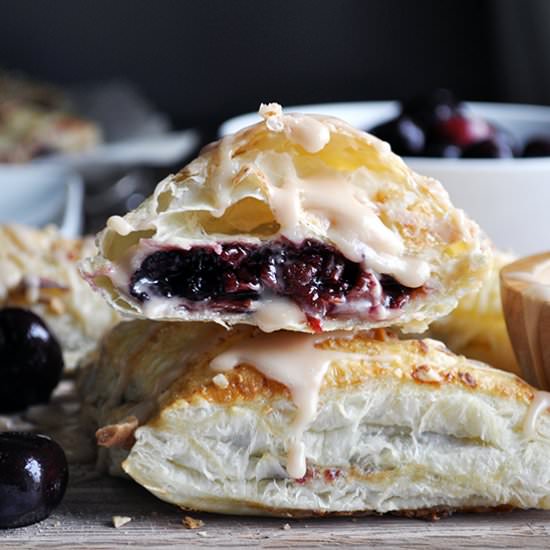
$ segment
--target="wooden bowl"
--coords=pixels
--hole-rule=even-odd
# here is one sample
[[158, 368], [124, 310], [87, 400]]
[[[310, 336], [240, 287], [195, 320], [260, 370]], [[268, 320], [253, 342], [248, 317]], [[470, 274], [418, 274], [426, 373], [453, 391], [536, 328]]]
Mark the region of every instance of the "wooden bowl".
[[502, 305], [508, 332], [524, 379], [534, 386], [550, 391], [550, 252], [542, 254], [527, 257], [507, 265], [500, 271]]

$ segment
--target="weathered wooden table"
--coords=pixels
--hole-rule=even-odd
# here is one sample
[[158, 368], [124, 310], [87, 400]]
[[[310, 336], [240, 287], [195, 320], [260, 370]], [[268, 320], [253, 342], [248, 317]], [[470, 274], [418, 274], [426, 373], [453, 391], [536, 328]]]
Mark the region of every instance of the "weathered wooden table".
[[[475, 515], [460, 514], [435, 522], [428, 522], [395, 517], [333, 518], [303, 520], [237, 517], [205, 514], [191, 514], [193, 518], [204, 520], [204, 525], [196, 529], [188, 529], [181, 523], [185, 514], [175, 507], [163, 503], [132, 482], [106, 477], [84, 482], [76, 480], [71, 484], [63, 502], [51, 517], [39, 524], [14, 530], [0, 531], [0, 546], [2, 550], [14, 548], [67, 548], [109, 549], [130, 546], [134, 548], [241, 548], [245, 547], [278, 548], [332, 548], [346, 546], [401, 549], [462, 548], [550, 548], [550, 512], [532, 511], [521, 511]], [[133, 520], [117, 530], [113, 525], [113, 516], [128, 516]]]

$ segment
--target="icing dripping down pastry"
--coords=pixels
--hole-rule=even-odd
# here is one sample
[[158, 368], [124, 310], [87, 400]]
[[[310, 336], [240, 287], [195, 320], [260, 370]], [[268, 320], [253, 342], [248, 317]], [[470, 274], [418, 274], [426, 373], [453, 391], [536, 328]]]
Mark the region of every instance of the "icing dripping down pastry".
[[[364, 167], [351, 172], [331, 169], [327, 166], [317, 165], [311, 175], [300, 175], [290, 153], [279, 154], [265, 153], [258, 156], [257, 163], [264, 173], [271, 175], [268, 187], [271, 205], [283, 235], [292, 240], [298, 240], [302, 237], [299, 233], [299, 221], [304, 212], [314, 215], [323, 224], [328, 226], [334, 242], [347, 258], [383, 273], [391, 274], [401, 283], [409, 287], [418, 287], [426, 282], [430, 274], [430, 267], [425, 261], [404, 257], [404, 245], [398, 234], [386, 226], [378, 216], [373, 204], [365, 193], [361, 193], [356, 180], [369, 179], [369, 173]], [[330, 142], [332, 127], [336, 124], [333, 119], [297, 114], [283, 115], [280, 104], [261, 105], [260, 113], [265, 119], [267, 128], [274, 132], [283, 132], [288, 139], [310, 153], [318, 153]]]
[[[325, 336], [286, 332], [279, 332], [268, 335], [259, 334], [232, 347], [214, 358], [209, 365], [216, 372], [226, 372], [241, 364], [253, 366], [265, 376], [282, 384], [287, 387], [297, 408], [296, 415], [289, 429], [288, 438], [287, 473], [294, 478], [302, 478], [306, 472], [306, 461], [303, 434], [316, 415], [320, 390], [324, 376], [331, 362], [342, 356], [349, 356], [349, 353], [318, 348], [316, 344], [336, 336]], [[353, 337], [350, 333], [342, 337]]]
[[[399, 234], [383, 224], [374, 205], [362, 188], [364, 182], [375, 176], [366, 167], [344, 170], [333, 168], [317, 157], [312, 157], [308, 160], [311, 164], [302, 174], [295, 155], [289, 147], [286, 151], [268, 150], [261, 151], [240, 172], [232, 159], [243, 137], [238, 133], [223, 138], [215, 144], [215, 162], [210, 165], [209, 176], [216, 184], [217, 209], [211, 213], [217, 217], [222, 217], [231, 205], [230, 190], [244, 177], [254, 174], [260, 179], [269, 197], [270, 206], [280, 227], [279, 234], [297, 243], [305, 238], [301, 222], [305, 214], [314, 223], [326, 229], [332, 241], [348, 259], [384, 274], [391, 275], [406, 287], [417, 288], [427, 282], [431, 272], [429, 262], [406, 256], [404, 244]], [[260, 114], [264, 119], [267, 130], [276, 134], [282, 134], [291, 142], [313, 155], [322, 151], [330, 142], [332, 133], [342, 131], [354, 133], [359, 132], [340, 120], [317, 115], [283, 114], [280, 104], [272, 104], [260, 106]]]
[[268, 104], [261, 104], [259, 113], [264, 119], [269, 130], [275, 132], [283, 132], [290, 141], [300, 146], [306, 151], [310, 153], [315, 153], [320, 151], [327, 145], [330, 140], [330, 131], [322, 122], [312, 117], [301, 115], [292, 115], [294, 116], [283, 115], [281, 106], [275, 102]]
[[122, 236], [126, 236], [132, 232], [133, 228], [125, 219], [117, 215], [112, 215], [107, 221], [107, 227], [114, 231]]
[[272, 298], [259, 303], [258, 307], [254, 313], [254, 319], [258, 327], [264, 332], [273, 332], [282, 329], [290, 323], [297, 323], [301, 322], [305, 319], [305, 315], [295, 303], [288, 299], [282, 298]]

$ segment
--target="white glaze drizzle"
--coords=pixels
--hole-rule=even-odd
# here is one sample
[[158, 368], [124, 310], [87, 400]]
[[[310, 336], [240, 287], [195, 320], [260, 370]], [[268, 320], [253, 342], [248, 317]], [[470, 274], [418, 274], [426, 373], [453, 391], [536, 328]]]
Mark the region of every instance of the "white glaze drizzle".
[[351, 175], [327, 168], [307, 177], [298, 175], [292, 158], [289, 154], [266, 152], [259, 155], [256, 162], [265, 174], [269, 172], [272, 185], [268, 186], [271, 208], [280, 227], [280, 233], [290, 240], [299, 241], [304, 238], [300, 221], [305, 212], [316, 217], [320, 223], [329, 229], [332, 241], [347, 258], [363, 265], [364, 269], [372, 268], [381, 273], [391, 274], [404, 285], [414, 288], [421, 286], [430, 275], [430, 267], [425, 261], [404, 257], [404, 245], [399, 235], [391, 230], [380, 220], [372, 203], [355, 182], [356, 178], [368, 177], [364, 169], [359, 169]]
[[259, 327], [262, 332], [268, 333], [292, 326], [301, 326], [306, 320], [305, 316], [301, 309], [293, 302], [286, 298], [272, 298], [259, 301], [257, 307], [253, 314], [255, 324]]
[[[296, 113], [284, 114], [279, 104], [272, 104], [260, 106], [260, 112], [269, 135], [282, 134], [292, 146], [274, 147], [263, 145], [256, 151], [250, 141], [259, 135], [257, 127], [249, 138], [249, 129], [227, 136], [205, 148], [201, 156], [195, 162], [201, 166], [206, 166], [204, 176], [214, 203], [207, 209], [214, 217], [222, 217], [234, 202], [233, 190], [247, 177], [255, 175], [259, 181], [257, 193], [262, 193], [268, 201], [275, 220], [280, 225], [278, 234], [296, 243], [323, 234], [350, 260], [361, 264], [363, 268], [394, 276], [402, 284], [411, 288], [419, 288], [427, 282], [431, 273], [431, 265], [426, 261], [407, 255], [404, 243], [398, 232], [385, 225], [374, 202], [370, 199], [368, 190], [383, 186], [380, 176], [365, 166], [346, 169], [334, 169], [319, 155], [335, 136], [349, 138], [351, 148], [355, 146], [355, 140], [365, 140], [365, 134], [342, 121], [329, 117]], [[123, 273], [136, 262], [132, 261], [120, 272], [126, 277], [118, 277], [115, 271], [108, 273], [116, 288], [125, 295], [131, 273]], [[171, 317], [173, 310], [156, 303], [147, 305], [146, 316], [154, 318]], [[114, 216], [108, 223], [108, 227], [122, 235], [127, 235], [132, 226]], [[390, 154], [388, 145], [371, 138], [378, 155]], [[193, 194], [188, 194], [180, 206], [183, 211], [193, 211]], [[137, 309], [145, 307], [126, 296], [130, 304]], [[376, 313], [377, 318], [384, 319], [385, 311]], [[291, 317], [295, 314], [290, 310], [282, 314]], [[305, 158], [308, 164], [305, 170], [301, 163]], [[135, 250], [134, 256], [144, 256]], [[306, 152], [297, 151], [292, 145]], [[210, 244], [218, 242], [215, 238]]]
[[128, 223], [128, 221], [122, 217], [117, 215], [112, 215], [114, 216], [109, 217], [106, 224], [109, 229], [123, 236], [129, 235], [134, 229], [132, 225]]
[[302, 478], [306, 472], [306, 461], [303, 434], [316, 416], [320, 390], [324, 376], [331, 362], [342, 357], [349, 357], [358, 354], [317, 348], [315, 345], [326, 339], [339, 337], [352, 338], [352, 333], [324, 335], [314, 335], [281, 331], [270, 334], [257, 334], [250, 339], [240, 342], [214, 358], [209, 365], [216, 372], [226, 372], [241, 364], [253, 366], [265, 376], [282, 384], [287, 387], [296, 406], [296, 416], [288, 429], [287, 448], [287, 473], [294, 478]]
[[[539, 325], [542, 303], [550, 301], [550, 259], [533, 266], [531, 271], [518, 272], [509, 274], [509, 278], [524, 282], [530, 286], [521, 293], [524, 316], [525, 330], [536, 379], [545, 380], [544, 364], [541, 355], [541, 347]], [[544, 410], [550, 407], [550, 392], [536, 391], [527, 411], [523, 426], [524, 434], [529, 438], [533, 438], [536, 434], [536, 423], [539, 416]]]
[[330, 132], [327, 126], [320, 121], [312, 117], [305, 115], [295, 114], [291, 116], [283, 115], [281, 105], [274, 103], [260, 105], [259, 113], [266, 122], [266, 127], [273, 132], [283, 132], [289, 141], [300, 146], [306, 151], [310, 153], [315, 153], [320, 151], [327, 145], [330, 140]]
[[[258, 155], [255, 163], [263, 173], [271, 176], [267, 185], [271, 206], [277, 221], [281, 226], [281, 234], [294, 241], [303, 238], [299, 221], [305, 212], [315, 215], [321, 223], [330, 229], [331, 239], [347, 258], [383, 273], [393, 275], [400, 283], [413, 288], [419, 287], [426, 282], [430, 274], [430, 266], [426, 261], [404, 256], [404, 245], [398, 233], [391, 230], [380, 219], [375, 207], [359, 184], [368, 179], [371, 173], [364, 167], [351, 172], [341, 171], [325, 167], [308, 176], [300, 176], [290, 153], [266, 152]], [[264, 118], [266, 126], [272, 132], [282, 132], [289, 140], [311, 153], [319, 152], [329, 143], [331, 135], [328, 121], [334, 124], [333, 119], [297, 114], [283, 115], [280, 105], [270, 104], [260, 106], [260, 115]], [[223, 140], [232, 140], [231, 135]]]

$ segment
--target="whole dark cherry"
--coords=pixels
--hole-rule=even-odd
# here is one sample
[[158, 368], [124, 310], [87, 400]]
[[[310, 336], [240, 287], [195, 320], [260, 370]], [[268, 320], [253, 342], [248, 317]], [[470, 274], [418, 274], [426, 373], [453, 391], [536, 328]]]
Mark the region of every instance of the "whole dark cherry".
[[428, 143], [425, 147], [420, 156], [442, 158], [458, 158], [461, 156], [462, 152], [461, 148], [455, 145], [447, 143]]
[[426, 130], [437, 122], [443, 121], [460, 112], [462, 105], [451, 91], [447, 89], [441, 88], [428, 93], [420, 94], [402, 102], [402, 113], [410, 117], [414, 120]]
[[469, 113], [462, 102], [448, 89], [440, 88], [402, 101], [400, 113], [393, 119], [380, 124], [374, 128], [368, 130], [384, 140], [389, 142], [395, 152], [401, 155], [446, 158], [499, 158], [528, 157], [550, 157], [550, 135], [532, 136], [525, 145], [521, 144], [512, 132], [497, 123], [490, 122], [479, 116]]
[[48, 401], [53, 390], [59, 382], [64, 366], [62, 352], [59, 343], [39, 316], [28, 310], [17, 308], [0, 308], [0, 413], [11, 412], [21, 410], [31, 405]]
[[442, 121], [436, 125], [435, 132], [439, 140], [461, 147], [467, 147], [477, 142], [489, 139], [493, 136], [494, 132], [493, 127], [485, 120], [479, 117], [469, 116], [460, 114], [452, 116], [446, 120]]
[[523, 157], [541, 157], [550, 156], [550, 136], [540, 136], [533, 138], [526, 143], [523, 153]]
[[38, 522], [48, 517], [64, 496], [68, 480], [68, 467], [64, 451], [54, 440], [42, 435], [17, 432], [0, 433], [0, 528], [15, 528]]
[[423, 150], [425, 143], [425, 134], [421, 127], [409, 117], [405, 116], [400, 116], [396, 118], [372, 128], [370, 132], [379, 138], [389, 143], [395, 153], [399, 155], [412, 156], [417, 155]]
[[513, 158], [513, 151], [509, 144], [503, 140], [496, 137], [494, 137], [477, 142], [464, 149], [462, 154], [463, 158]]
[[492, 123], [493, 129], [493, 137], [504, 145], [508, 147], [512, 152], [514, 157], [521, 156], [522, 148], [519, 143], [517, 137], [508, 130], [496, 124]]

